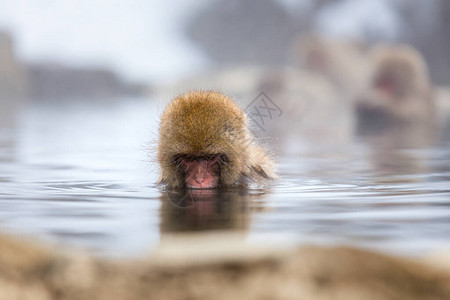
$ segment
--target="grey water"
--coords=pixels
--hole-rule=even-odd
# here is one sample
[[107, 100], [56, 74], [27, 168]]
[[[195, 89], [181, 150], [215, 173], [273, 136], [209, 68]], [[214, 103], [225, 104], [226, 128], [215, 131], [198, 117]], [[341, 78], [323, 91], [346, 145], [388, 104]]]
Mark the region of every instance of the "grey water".
[[154, 157], [159, 117], [166, 103], [152, 99], [123, 99], [115, 102], [52, 103], [30, 104], [15, 108], [0, 107], [0, 231], [39, 238], [63, 246], [80, 248], [98, 255], [129, 256], [140, 255], [156, 247], [165, 234], [177, 232], [209, 231], [214, 230], [243, 232], [248, 243], [257, 242], [284, 245], [322, 244], [331, 245], [351, 245], [406, 255], [422, 255], [438, 249], [450, 247], [450, 148], [448, 142], [436, 142], [427, 147], [407, 148], [374, 147], [368, 140], [354, 138], [351, 142], [334, 146], [308, 142], [291, 135], [274, 134], [266, 143], [272, 146], [280, 177], [272, 188], [243, 190], [200, 194], [189, 193], [178, 195], [163, 191], [156, 185], [158, 169]]

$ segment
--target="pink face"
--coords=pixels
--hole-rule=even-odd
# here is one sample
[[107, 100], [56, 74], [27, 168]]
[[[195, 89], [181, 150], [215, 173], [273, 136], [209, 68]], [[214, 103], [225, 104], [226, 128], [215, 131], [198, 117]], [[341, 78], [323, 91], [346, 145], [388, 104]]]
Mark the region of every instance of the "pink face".
[[220, 169], [220, 163], [222, 155], [210, 155], [208, 156], [198, 156], [194, 157], [190, 156], [182, 156], [178, 158], [178, 162], [184, 174], [185, 183], [187, 188], [194, 189], [208, 189], [215, 188], [219, 185]]
[[396, 91], [396, 87], [395, 80], [392, 78], [388, 76], [381, 76], [376, 80], [375, 84], [376, 88], [386, 93], [391, 95], [395, 93]]
[[307, 66], [312, 69], [317, 71], [324, 72], [327, 70], [328, 64], [326, 55], [321, 51], [317, 50], [314, 50], [308, 55], [307, 60]]

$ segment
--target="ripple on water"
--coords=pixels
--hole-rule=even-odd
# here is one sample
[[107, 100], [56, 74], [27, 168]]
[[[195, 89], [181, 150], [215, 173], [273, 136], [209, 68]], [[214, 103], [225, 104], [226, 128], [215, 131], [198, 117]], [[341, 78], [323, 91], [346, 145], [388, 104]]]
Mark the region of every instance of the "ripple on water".
[[424, 150], [399, 150], [383, 154], [357, 143], [336, 149], [318, 148], [297, 153], [279, 154], [280, 180], [270, 189], [251, 189], [247, 192], [228, 191], [215, 196], [182, 195], [175, 199], [156, 186], [157, 170], [145, 150], [157, 128], [158, 110], [157, 105], [147, 101], [134, 101], [105, 106], [60, 106], [30, 107], [20, 114], [15, 122], [5, 125], [0, 124], [0, 224], [3, 230], [17, 231], [47, 238], [65, 245], [76, 245], [98, 254], [128, 255], [139, 253], [158, 244], [161, 235], [176, 231], [198, 231], [215, 229], [245, 231], [248, 241], [259, 240], [284, 243], [342, 243], [410, 254], [417, 254], [447, 245], [450, 234], [450, 147], [438, 146]]

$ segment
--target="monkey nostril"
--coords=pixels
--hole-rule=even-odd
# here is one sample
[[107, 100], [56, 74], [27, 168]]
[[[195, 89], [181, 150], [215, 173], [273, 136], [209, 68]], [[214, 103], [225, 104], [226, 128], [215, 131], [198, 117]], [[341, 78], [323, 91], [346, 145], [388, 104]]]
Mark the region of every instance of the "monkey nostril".
[[202, 172], [197, 172], [197, 174], [195, 174], [194, 178], [196, 182], [200, 184], [203, 183], [204, 179], [205, 181], [205, 174]]

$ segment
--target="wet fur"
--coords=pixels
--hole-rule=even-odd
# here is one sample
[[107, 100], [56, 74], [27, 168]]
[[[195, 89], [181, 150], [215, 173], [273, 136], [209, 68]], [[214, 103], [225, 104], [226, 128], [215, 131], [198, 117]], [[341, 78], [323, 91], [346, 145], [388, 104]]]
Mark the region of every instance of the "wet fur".
[[195, 91], [180, 95], [169, 104], [162, 115], [159, 133], [158, 160], [160, 167], [160, 182], [170, 187], [183, 187], [185, 183], [182, 173], [176, 163], [176, 157], [180, 155], [196, 156], [203, 155], [222, 154], [226, 155], [226, 160], [222, 161], [220, 167], [220, 186], [224, 187], [249, 185], [249, 183], [266, 184], [276, 177], [273, 163], [266, 153], [255, 141], [248, 128], [248, 119], [244, 112], [237, 106], [233, 100], [223, 94], [216, 92]]

